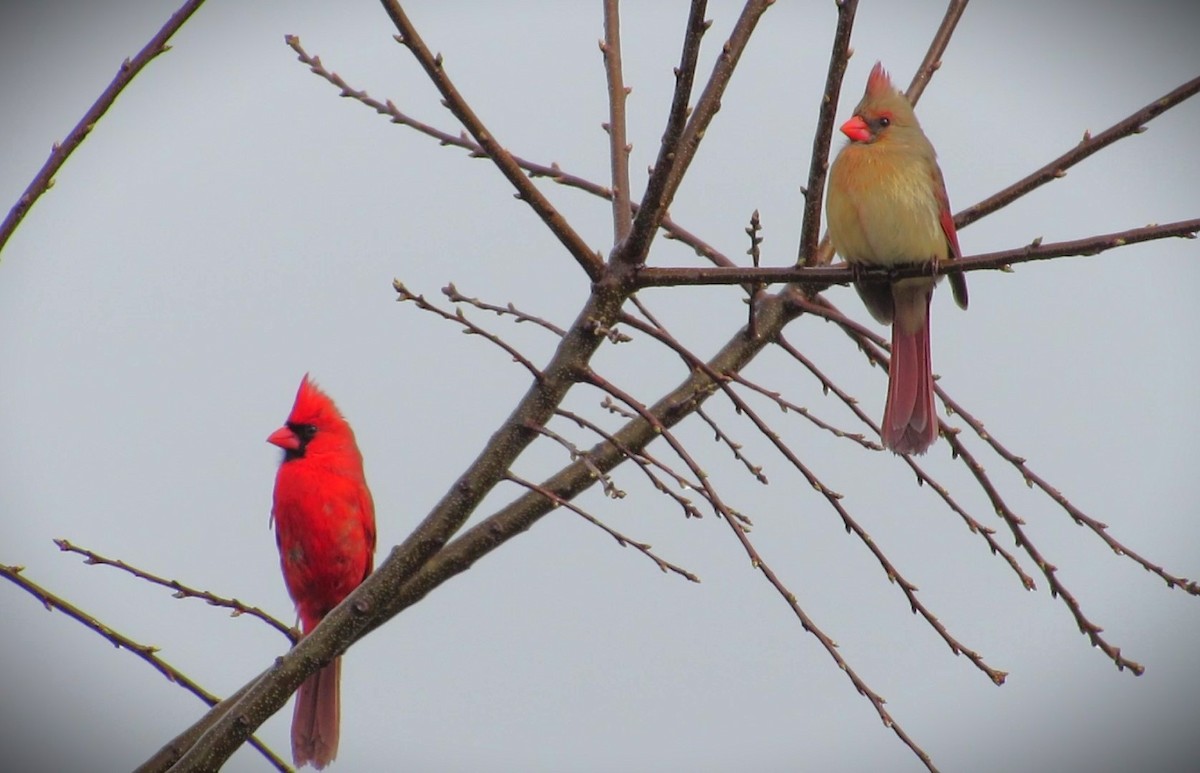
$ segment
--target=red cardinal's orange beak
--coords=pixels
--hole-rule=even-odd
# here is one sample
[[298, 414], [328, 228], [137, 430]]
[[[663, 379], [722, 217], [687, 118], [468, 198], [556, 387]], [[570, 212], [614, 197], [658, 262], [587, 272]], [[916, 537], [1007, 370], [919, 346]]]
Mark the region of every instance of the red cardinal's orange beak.
[[267, 438], [267, 442], [288, 450], [296, 450], [300, 448], [300, 440], [293, 431], [285, 425], [274, 432]]
[[855, 115], [840, 127], [840, 131], [844, 133], [850, 140], [860, 142], [868, 141], [871, 137], [871, 133], [869, 128], [865, 121], [859, 116]]

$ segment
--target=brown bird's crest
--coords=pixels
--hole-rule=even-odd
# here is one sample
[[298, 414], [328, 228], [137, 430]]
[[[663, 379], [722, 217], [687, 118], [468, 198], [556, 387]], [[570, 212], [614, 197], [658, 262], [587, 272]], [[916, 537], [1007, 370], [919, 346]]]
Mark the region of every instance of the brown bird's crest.
[[886, 70], [883, 68], [882, 63], [877, 61], [869, 75], [866, 90], [867, 98], [879, 98], [896, 91]]

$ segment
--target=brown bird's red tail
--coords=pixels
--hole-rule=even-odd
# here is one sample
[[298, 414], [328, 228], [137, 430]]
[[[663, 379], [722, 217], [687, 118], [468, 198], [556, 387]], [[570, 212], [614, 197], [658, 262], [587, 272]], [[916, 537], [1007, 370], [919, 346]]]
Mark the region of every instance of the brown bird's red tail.
[[335, 759], [338, 749], [340, 717], [340, 676], [341, 658], [339, 657], [306, 680], [297, 691], [291, 732], [293, 762], [298, 767], [311, 763], [316, 769], [321, 769]]
[[888, 393], [883, 419], [882, 438], [884, 446], [897, 453], [906, 454], [923, 454], [938, 438], [938, 421], [934, 399], [934, 387], [930, 353], [929, 294], [924, 297], [924, 317], [920, 324], [912, 324], [898, 313], [892, 327], [892, 346]]

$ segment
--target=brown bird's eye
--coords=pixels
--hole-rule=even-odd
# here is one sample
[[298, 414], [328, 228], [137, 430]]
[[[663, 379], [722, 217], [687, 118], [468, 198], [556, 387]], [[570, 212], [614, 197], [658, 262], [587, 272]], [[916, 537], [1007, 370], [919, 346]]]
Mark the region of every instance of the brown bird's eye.
[[883, 116], [878, 119], [879, 126], [882, 128], [885, 128], [889, 126], [891, 121], [889, 117]]

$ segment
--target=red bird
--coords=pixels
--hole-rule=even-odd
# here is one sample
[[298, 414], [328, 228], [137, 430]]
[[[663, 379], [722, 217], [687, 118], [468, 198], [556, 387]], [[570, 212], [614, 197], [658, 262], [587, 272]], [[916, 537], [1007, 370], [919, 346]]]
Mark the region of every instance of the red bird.
[[[372, 572], [376, 535], [373, 501], [364, 477], [362, 459], [352, 430], [331, 399], [305, 375], [286, 423], [266, 439], [285, 451], [275, 482], [272, 513], [285, 583], [297, 610], [305, 635]], [[339, 681], [340, 657], [309, 677], [298, 690], [292, 725], [292, 755], [297, 767], [311, 763], [319, 770], [335, 758], [338, 748], [340, 713]]]
[[[885, 267], [961, 258], [961, 254], [943, 178], [934, 149], [919, 124], [909, 101], [893, 85], [880, 63], [874, 64], [863, 97], [841, 130], [849, 139], [832, 164], [826, 208], [830, 240], [836, 252], [852, 265]], [[881, 433], [884, 446], [898, 453], [923, 454], [939, 436], [930, 353], [929, 309], [936, 277], [888, 281], [859, 281], [854, 285], [867, 308], [878, 322], [892, 325], [892, 344], [888, 394]], [[954, 297], [960, 307], [967, 309], [968, 297], [964, 274], [949, 275]]]

